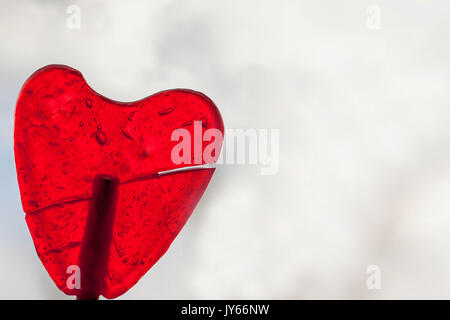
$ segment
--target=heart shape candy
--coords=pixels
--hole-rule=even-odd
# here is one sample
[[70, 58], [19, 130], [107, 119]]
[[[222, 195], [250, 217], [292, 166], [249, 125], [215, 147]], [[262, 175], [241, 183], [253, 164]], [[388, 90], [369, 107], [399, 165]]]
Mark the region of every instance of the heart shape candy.
[[[206, 189], [215, 169], [209, 168], [186, 170], [186, 167], [215, 162], [219, 156], [223, 135], [223, 123], [219, 111], [211, 100], [199, 92], [181, 89], [164, 91], [135, 102], [124, 103], [111, 100], [100, 95], [89, 87], [80, 72], [67, 66], [50, 65], [35, 72], [22, 87], [16, 105], [14, 144], [17, 174], [23, 208], [26, 213], [26, 221], [40, 259], [58, 288], [69, 295], [115, 298], [130, 289], [158, 260], [167, 250], [188, 219]], [[81, 286], [72, 286], [67, 280], [78, 266], [80, 271]], [[173, 134], [181, 131], [192, 139], [182, 141], [185, 148], [180, 151], [180, 135]], [[208, 160], [202, 156], [208, 148], [212, 157]], [[181, 155], [184, 161], [173, 161], [174, 154]], [[222, 135], [207, 134], [210, 129]]]

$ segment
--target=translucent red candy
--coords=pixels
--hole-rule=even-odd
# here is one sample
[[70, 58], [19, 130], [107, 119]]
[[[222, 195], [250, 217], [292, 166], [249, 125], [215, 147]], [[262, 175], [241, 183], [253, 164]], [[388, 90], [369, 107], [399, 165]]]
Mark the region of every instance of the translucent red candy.
[[[194, 121], [201, 121], [202, 133], [211, 128], [217, 128], [223, 135], [223, 123], [219, 112], [211, 100], [201, 93], [180, 89], [164, 91], [135, 102], [123, 103], [110, 100], [96, 93], [88, 86], [80, 72], [66, 66], [52, 65], [36, 71], [24, 84], [17, 101], [15, 121], [15, 158], [22, 203], [26, 218], [38, 255], [57, 287], [67, 294], [81, 296], [91, 290], [108, 298], [115, 298], [130, 289], [163, 255], [186, 222], [203, 194], [214, 172], [213, 168], [177, 171], [161, 175], [157, 173], [194, 165], [187, 163], [175, 164], [171, 157], [172, 150], [180, 141], [172, 141], [171, 136], [175, 129], [183, 128], [189, 131], [194, 145]], [[114, 215], [110, 222], [87, 223], [98, 211], [92, 201], [103, 202], [94, 193], [94, 180], [102, 176], [109, 177], [118, 183], [115, 198], [103, 201], [114, 202]], [[72, 273], [69, 266], [81, 266], [81, 288], [68, 288], [67, 280]], [[90, 284], [89, 277], [97, 277], [95, 285]], [[211, 142], [202, 141], [202, 150]], [[201, 164], [208, 162], [201, 158]]]

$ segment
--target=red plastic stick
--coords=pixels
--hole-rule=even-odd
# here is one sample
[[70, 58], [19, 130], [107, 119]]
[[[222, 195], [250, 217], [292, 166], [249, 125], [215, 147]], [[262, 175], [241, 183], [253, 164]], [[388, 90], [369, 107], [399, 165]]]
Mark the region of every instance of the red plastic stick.
[[98, 175], [94, 178], [93, 187], [93, 192], [90, 204], [80, 256], [80, 269], [84, 271], [83, 277], [81, 279], [81, 287], [80, 292], [77, 296], [77, 299], [84, 300], [88, 299], [92, 300], [98, 298], [102, 290], [103, 279], [107, 270], [110, 247], [118, 194], [119, 182], [117, 178], [103, 175]]

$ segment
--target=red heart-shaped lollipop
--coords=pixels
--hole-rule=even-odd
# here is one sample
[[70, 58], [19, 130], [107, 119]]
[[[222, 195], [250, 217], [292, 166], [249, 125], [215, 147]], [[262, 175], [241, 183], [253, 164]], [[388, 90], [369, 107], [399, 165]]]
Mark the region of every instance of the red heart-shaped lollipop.
[[[219, 156], [223, 135], [223, 124], [219, 111], [211, 100], [201, 93], [178, 89], [161, 92], [136, 102], [124, 103], [113, 101], [96, 93], [88, 86], [80, 72], [66, 66], [52, 65], [36, 71], [24, 84], [17, 101], [14, 138], [16, 166], [23, 208], [26, 213], [26, 218], [38, 255], [55, 284], [67, 294], [85, 298], [97, 298], [100, 294], [108, 298], [115, 298], [130, 289], [157, 261], [166, 251], [189, 217], [205, 190], [214, 172], [213, 168], [185, 169], [191, 166], [214, 162]], [[78, 269], [81, 280], [80, 285], [67, 281]], [[208, 151], [211, 159], [204, 159]]]

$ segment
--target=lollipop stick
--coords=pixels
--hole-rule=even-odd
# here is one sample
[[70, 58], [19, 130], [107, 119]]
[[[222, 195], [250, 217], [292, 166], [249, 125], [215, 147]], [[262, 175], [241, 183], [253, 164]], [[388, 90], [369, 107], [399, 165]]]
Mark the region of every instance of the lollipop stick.
[[98, 175], [94, 177], [93, 186], [93, 193], [90, 201], [89, 208], [80, 256], [81, 285], [80, 292], [77, 296], [77, 300], [95, 300], [99, 297], [106, 274], [112, 235], [112, 230], [117, 201], [119, 180], [114, 177], [106, 175]]

